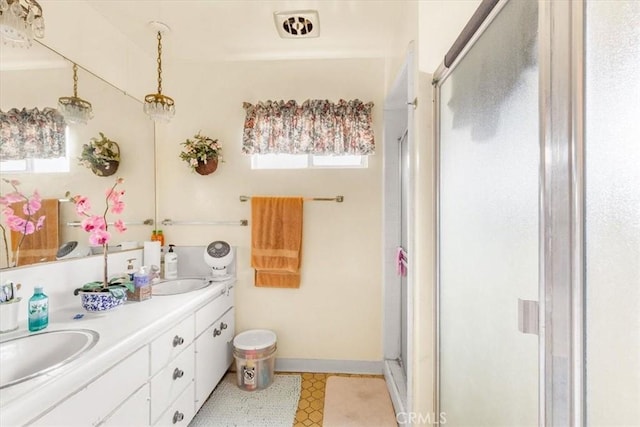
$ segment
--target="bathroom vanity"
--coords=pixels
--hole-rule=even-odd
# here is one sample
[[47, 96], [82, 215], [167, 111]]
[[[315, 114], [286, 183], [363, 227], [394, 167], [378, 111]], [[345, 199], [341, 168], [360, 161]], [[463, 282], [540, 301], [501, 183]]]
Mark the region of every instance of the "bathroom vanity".
[[[232, 343], [234, 332], [234, 296], [233, 279], [194, 291], [175, 295], [157, 296], [143, 302], [128, 302], [111, 313], [91, 314], [68, 310], [52, 313], [50, 327], [45, 331], [83, 328], [97, 332], [100, 336], [96, 344], [78, 358], [50, 372], [0, 390], [0, 426], [26, 425], [114, 425], [187, 425], [223, 376], [233, 360]], [[22, 326], [20, 330], [2, 337], [2, 341], [28, 334]], [[76, 314], [84, 315], [78, 320]]]

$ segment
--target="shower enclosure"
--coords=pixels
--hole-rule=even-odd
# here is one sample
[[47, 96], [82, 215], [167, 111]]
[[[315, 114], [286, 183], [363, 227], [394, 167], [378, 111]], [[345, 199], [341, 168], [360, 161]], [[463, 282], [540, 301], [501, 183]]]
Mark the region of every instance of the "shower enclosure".
[[434, 77], [438, 149], [438, 206], [437, 315], [438, 331], [437, 410], [445, 415], [447, 426], [640, 425], [640, 244], [640, 1], [482, 1], [482, 4]]

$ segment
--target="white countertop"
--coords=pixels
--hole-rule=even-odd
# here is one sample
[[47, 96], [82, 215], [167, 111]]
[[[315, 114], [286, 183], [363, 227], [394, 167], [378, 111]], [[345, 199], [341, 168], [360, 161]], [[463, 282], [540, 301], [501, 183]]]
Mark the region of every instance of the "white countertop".
[[[100, 336], [96, 345], [74, 360], [59, 368], [35, 378], [0, 390], [0, 425], [5, 426], [21, 425], [31, 421], [40, 414], [49, 410], [69, 395], [91, 382], [108, 369], [148, 343], [157, 336], [193, 313], [201, 306], [224, 293], [228, 287], [232, 287], [236, 279], [230, 279], [198, 290], [176, 295], [156, 296], [141, 302], [128, 301], [123, 305], [111, 311], [100, 314], [87, 312], [81, 307], [79, 296], [77, 309], [65, 309], [50, 313], [49, 326], [41, 332], [70, 329], [88, 329], [98, 332]], [[3, 335], [1, 342], [30, 334], [25, 323], [21, 323], [18, 330]], [[81, 319], [73, 319], [77, 314], [84, 314]]]

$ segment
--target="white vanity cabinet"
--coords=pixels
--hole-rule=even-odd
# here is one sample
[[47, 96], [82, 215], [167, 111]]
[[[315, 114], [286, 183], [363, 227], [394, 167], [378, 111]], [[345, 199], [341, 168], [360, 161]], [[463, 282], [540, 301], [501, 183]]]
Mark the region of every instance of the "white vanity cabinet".
[[[199, 296], [195, 295], [193, 301], [182, 299], [182, 306], [168, 300], [159, 304], [165, 311], [142, 304], [131, 306], [132, 315], [149, 322], [150, 328], [144, 339], [137, 342], [131, 341], [118, 349], [123, 359], [109, 359], [113, 365], [85, 384], [78, 389], [82, 371], [92, 372], [91, 359], [78, 370], [78, 380], [60, 385], [53, 384], [39, 396], [36, 390], [30, 396], [36, 400], [59, 393], [63, 400], [41, 414], [27, 413], [20, 415], [11, 415], [6, 425], [67, 426], [121, 426], [126, 425], [145, 426], [187, 426], [223, 376], [233, 360], [232, 345], [234, 334], [234, 291], [232, 287], [224, 286]], [[170, 320], [162, 318], [167, 309], [171, 312]], [[108, 338], [117, 343], [118, 336], [112, 335]], [[147, 307], [151, 308], [148, 314], [141, 311]], [[114, 351], [112, 347], [105, 347], [105, 352]]]
[[[86, 426], [97, 425], [131, 396], [135, 394], [139, 387], [147, 382], [148, 376], [149, 358], [148, 347], [144, 346], [113, 367], [40, 418], [34, 421], [33, 425], [40, 426]], [[148, 411], [144, 411], [144, 406], [138, 410], [142, 412], [139, 418], [148, 424]], [[144, 399], [148, 399], [148, 388], [145, 396], [143, 391]]]
[[104, 422], [100, 424], [100, 427], [112, 427], [135, 426], [145, 426], [149, 424], [150, 390], [149, 384], [147, 382], [141, 387], [119, 407], [111, 414], [107, 418]]
[[194, 316], [191, 315], [175, 326], [158, 337], [150, 343], [151, 367], [151, 423], [155, 424], [181, 394], [194, 382], [194, 353], [193, 349], [194, 327]]
[[187, 426], [195, 414], [193, 402], [194, 390], [194, 383], [192, 382], [188, 387], [170, 406], [161, 416], [154, 426], [170, 426], [174, 427]]
[[195, 315], [196, 321], [195, 362], [195, 411], [197, 412], [204, 403], [215, 387], [222, 378], [233, 361], [233, 341], [235, 329], [234, 315], [235, 317], [233, 287], [225, 294], [198, 310]]

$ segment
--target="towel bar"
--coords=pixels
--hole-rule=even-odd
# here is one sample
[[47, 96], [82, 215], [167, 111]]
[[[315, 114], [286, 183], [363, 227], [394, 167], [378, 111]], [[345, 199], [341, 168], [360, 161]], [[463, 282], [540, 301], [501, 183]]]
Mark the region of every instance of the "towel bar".
[[[132, 225], [151, 225], [155, 224], [153, 219], [147, 219], [143, 221], [125, 221], [125, 222], [127, 226]], [[80, 227], [81, 225], [81, 221], [72, 221], [66, 223], [66, 226], [71, 227]], [[109, 221], [108, 225], [113, 225], [114, 223]]]
[[161, 224], [165, 226], [176, 225], [233, 225], [248, 226], [248, 220], [244, 219], [237, 221], [174, 221], [170, 219], [165, 219], [161, 221]]
[[[328, 197], [323, 197], [305, 198], [302, 200], [309, 201], [334, 201], [340, 203], [344, 201], [344, 196], [340, 195], [338, 196], [330, 198]], [[239, 198], [241, 202], [245, 202], [251, 199], [251, 197], [250, 196], [241, 195]]]

